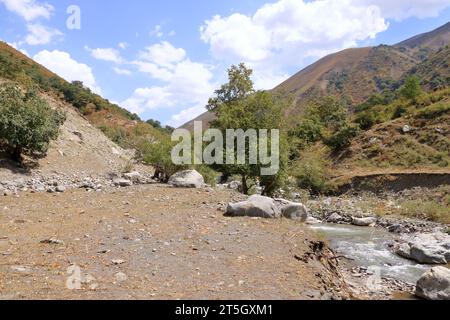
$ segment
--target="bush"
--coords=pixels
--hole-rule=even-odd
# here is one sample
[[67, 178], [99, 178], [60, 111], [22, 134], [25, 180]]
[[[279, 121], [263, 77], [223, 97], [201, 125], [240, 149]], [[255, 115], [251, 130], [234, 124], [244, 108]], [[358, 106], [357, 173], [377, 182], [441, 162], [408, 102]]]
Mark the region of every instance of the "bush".
[[177, 165], [172, 162], [171, 155], [173, 144], [170, 140], [166, 139], [159, 142], [153, 143], [146, 141], [142, 141], [138, 147], [138, 149], [142, 155], [143, 162], [154, 167], [155, 169], [155, 178], [158, 178], [162, 182], [167, 182], [172, 175], [179, 171], [187, 169], [187, 167], [182, 165]]
[[404, 85], [400, 90], [400, 95], [405, 98], [408, 99], [413, 100], [420, 96], [422, 94], [422, 90], [420, 86], [420, 82], [416, 77], [412, 76], [407, 78]]
[[450, 103], [438, 103], [427, 107], [423, 109], [418, 112], [417, 113], [415, 117], [418, 118], [427, 119], [431, 119], [436, 118], [446, 113], [450, 113]]
[[308, 190], [314, 194], [320, 194], [329, 192], [331, 189], [331, 185], [329, 181], [328, 168], [330, 164], [325, 160], [326, 158], [324, 155], [312, 152], [309, 152], [302, 155], [302, 156], [298, 161], [293, 164], [293, 168], [291, 173], [296, 179], [298, 183], [298, 187]]
[[360, 129], [356, 126], [351, 124], [347, 124], [342, 127], [342, 128], [325, 140], [325, 144], [332, 148], [334, 151], [339, 150], [350, 145], [353, 138], [358, 134], [359, 130]]
[[44, 154], [47, 152], [50, 141], [56, 139], [58, 135], [60, 125], [65, 121], [65, 117], [62, 113], [52, 110], [46, 101], [40, 98], [34, 90], [24, 93], [16, 86], [8, 84], [0, 88], [0, 144], [3, 150], [11, 155], [14, 160], [21, 162], [23, 154], [32, 155], [37, 153]]

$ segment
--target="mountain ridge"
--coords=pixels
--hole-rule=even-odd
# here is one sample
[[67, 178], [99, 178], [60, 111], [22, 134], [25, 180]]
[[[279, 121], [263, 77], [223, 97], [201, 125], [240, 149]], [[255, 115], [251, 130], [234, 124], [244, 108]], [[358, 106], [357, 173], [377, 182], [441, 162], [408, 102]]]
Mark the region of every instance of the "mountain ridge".
[[[332, 95], [347, 100], [351, 106], [362, 102], [374, 93], [378, 93], [397, 83], [407, 74], [411, 74], [414, 67], [419, 65], [434, 53], [450, 42], [450, 22], [434, 30], [412, 37], [392, 46], [384, 45], [373, 47], [351, 48], [334, 53], [324, 57], [304, 68], [282, 83], [271, 90], [293, 95], [295, 104], [285, 113], [292, 122], [292, 116], [301, 115], [302, 111], [309, 100], [314, 98], [318, 95]], [[202, 121], [204, 128], [209, 126], [209, 122], [214, 119], [214, 114], [208, 111], [180, 127], [192, 130], [194, 121]]]

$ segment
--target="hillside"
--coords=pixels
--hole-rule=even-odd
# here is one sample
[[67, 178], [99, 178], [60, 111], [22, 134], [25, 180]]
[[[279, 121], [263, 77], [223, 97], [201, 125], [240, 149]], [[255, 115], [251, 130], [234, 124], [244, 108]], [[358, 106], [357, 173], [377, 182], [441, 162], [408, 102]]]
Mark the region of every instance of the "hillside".
[[137, 135], [152, 139], [159, 139], [165, 134], [141, 121], [137, 115], [133, 114], [128, 111], [92, 92], [80, 82], [76, 81], [70, 83], [55, 74], [12, 47], [5, 43], [0, 41], [0, 79], [10, 80], [19, 84], [25, 87], [37, 86], [41, 91], [46, 93], [58, 100], [72, 106], [91, 123], [102, 130], [110, 139], [124, 147], [132, 147], [132, 140]]
[[0, 42], [0, 83], [11, 82], [17, 84], [24, 89], [33, 88], [38, 88], [40, 96], [54, 109], [62, 111], [66, 116], [66, 120], [61, 127], [57, 140], [51, 142], [47, 155], [42, 159], [26, 159], [26, 168], [19, 168], [7, 158], [0, 158], [0, 180], [6, 184], [10, 181], [20, 181], [24, 179], [32, 183], [33, 179], [42, 180], [47, 180], [52, 176], [68, 185], [89, 177], [103, 179], [137, 167], [142, 172], [152, 172], [151, 168], [142, 166], [135, 161], [135, 155], [134, 146], [141, 140], [155, 141], [164, 138], [166, 134], [143, 122], [136, 116], [93, 93], [79, 82], [69, 83], [8, 45]]
[[[302, 70], [272, 90], [290, 94], [295, 98], [295, 102], [290, 109], [285, 111], [293, 126], [295, 122], [295, 117], [301, 114], [308, 102], [319, 96], [332, 95], [345, 101], [350, 107], [359, 104], [375, 93], [380, 93], [385, 90], [390, 91], [397, 89], [401, 84], [401, 80], [408, 74], [413, 73], [430, 81], [437, 77], [446, 79], [449, 68], [445, 61], [448, 61], [448, 49], [439, 50], [450, 42], [450, 23], [449, 23], [433, 31], [412, 38], [393, 46], [382, 45], [377, 47], [358, 48], [348, 49], [327, 56]], [[215, 116], [207, 112], [194, 119], [198, 121], [204, 121], [204, 126]], [[185, 128], [192, 128], [192, 121], [182, 126]]]
[[440, 48], [447, 45], [450, 41], [450, 22], [432, 31], [418, 35], [406, 40], [399, 43], [394, 46], [400, 48], [412, 50], [412, 52], [417, 53], [421, 51], [436, 51]]

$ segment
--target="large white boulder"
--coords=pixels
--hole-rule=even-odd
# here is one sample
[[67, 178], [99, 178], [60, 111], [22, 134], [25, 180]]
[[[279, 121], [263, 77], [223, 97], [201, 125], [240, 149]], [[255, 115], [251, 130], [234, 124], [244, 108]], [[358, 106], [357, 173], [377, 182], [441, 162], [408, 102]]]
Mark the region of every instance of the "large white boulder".
[[450, 269], [441, 266], [439, 267], [435, 267], [423, 275], [418, 281], [416, 285], [416, 291], [415, 293], [418, 297], [430, 300], [450, 300]]
[[283, 199], [275, 199], [275, 203], [277, 204], [280, 209], [282, 216], [289, 219], [298, 220], [304, 222], [306, 221], [309, 215], [309, 212], [306, 206], [300, 203], [291, 202]]
[[202, 188], [204, 185], [204, 179], [202, 175], [198, 172], [195, 170], [186, 170], [177, 173], [171, 176], [168, 182], [171, 185], [182, 188]]
[[281, 216], [281, 212], [275, 203], [273, 199], [259, 195], [255, 195], [250, 197], [245, 201], [237, 203], [230, 203], [226, 210], [226, 214], [230, 216], [247, 216], [251, 217], [272, 218], [278, 218]]
[[377, 222], [377, 218], [371, 217], [360, 218], [352, 217], [352, 224], [358, 226], [375, 226], [376, 222]]

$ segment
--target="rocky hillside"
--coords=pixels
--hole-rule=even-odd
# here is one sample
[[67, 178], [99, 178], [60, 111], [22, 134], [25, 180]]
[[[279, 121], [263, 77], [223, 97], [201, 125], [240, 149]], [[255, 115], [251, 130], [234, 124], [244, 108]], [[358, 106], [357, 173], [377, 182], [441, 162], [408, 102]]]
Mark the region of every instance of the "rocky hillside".
[[41, 96], [52, 108], [62, 111], [66, 116], [66, 120], [62, 126], [57, 140], [52, 141], [47, 156], [42, 159], [26, 159], [26, 168], [19, 168], [6, 157], [0, 156], [0, 192], [4, 190], [13, 192], [22, 188], [40, 189], [53, 183], [63, 186], [83, 185], [84, 181], [90, 180], [84, 184], [90, 186], [95, 181], [103, 184], [107, 181], [112, 184], [112, 177], [118, 177], [122, 172], [132, 170], [136, 168], [144, 174], [152, 172], [151, 168], [142, 166], [135, 161], [134, 143], [140, 139], [156, 140], [162, 137], [164, 133], [143, 122], [136, 116], [93, 93], [79, 82], [69, 83], [59, 77], [21, 53], [4, 43], [0, 43], [0, 84], [8, 82], [15, 83], [24, 89], [37, 87]]
[[138, 116], [92, 92], [80, 82], [76, 81], [69, 83], [60, 77], [7, 44], [0, 41], [0, 79], [12, 81], [26, 87], [37, 86], [41, 91], [54, 98], [71, 106], [87, 119], [91, 123], [102, 130], [110, 139], [124, 147], [132, 147], [134, 138], [142, 136], [148, 139], [160, 139], [165, 133], [140, 120]]

